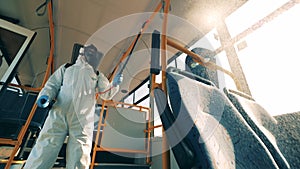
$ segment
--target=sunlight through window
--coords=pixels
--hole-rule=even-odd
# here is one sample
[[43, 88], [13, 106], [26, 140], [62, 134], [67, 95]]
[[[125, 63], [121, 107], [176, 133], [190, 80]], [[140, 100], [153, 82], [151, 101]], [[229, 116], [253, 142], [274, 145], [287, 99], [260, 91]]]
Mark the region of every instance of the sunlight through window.
[[[299, 46], [300, 32], [299, 34], [300, 26], [297, 22], [300, 18], [300, 5], [298, 4], [278, 16], [240, 41], [246, 43], [244, 49], [237, 50], [239, 58], [252, 94], [255, 100], [268, 110], [273, 115], [296, 112], [300, 110], [299, 98], [300, 96], [300, 81], [298, 77], [300, 72], [299, 61], [299, 54], [300, 56]], [[253, 12], [249, 13], [245, 12], [254, 9], [259, 16], [260, 17], [254, 17], [256, 22], [264, 16], [268, 15], [270, 11], [269, 8], [274, 9], [275, 7], [280, 8], [284, 1], [268, 3], [254, 1], [250, 1], [252, 6], [246, 5], [238, 11], [238, 14], [233, 14], [241, 17], [237, 20], [229, 19], [227, 20], [231, 22], [227, 22], [229, 30], [233, 36], [247, 28], [237, 28], [239, 21], [243, 19], [250, 22], [244, 25], [250, 26], [254, 21], [246, 19], [250, 14], [253, 15]], [[264, 10], [264, 13], [259, 12], [258, 7]], [[241, 9], [244, 9], [245, 15], [242, 15]], [[240, 44], [239, 41], [236, 45]]]

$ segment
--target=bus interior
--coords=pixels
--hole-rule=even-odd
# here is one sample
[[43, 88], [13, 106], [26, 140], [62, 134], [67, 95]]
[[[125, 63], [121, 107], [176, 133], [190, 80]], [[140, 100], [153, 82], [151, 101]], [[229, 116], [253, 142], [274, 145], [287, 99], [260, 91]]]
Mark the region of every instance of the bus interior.
[[[38, 137], [50, 109], [38, 107], [36, 103], [37, 96], [49, 78], [62, 64], [75, 62], [82, 48], [89, 44], [94, 44], [104, 55], [98, 70], [111, 81], [119, 73], [123, 73], [124, 79], [117, 94], [110, 100], [97, 99], [95, 107], [93, 145], [91, 151], [91, 169], [207, 169], [298, 169], [300, 164], [300, 81], [297, 77], [300, 71], [298, 43], [300, 26], [297, 22], [300, 18], [300, 0], [278, 0], [274, 1], [244, 0], [124, 0], [120, 1], [110, 0], [43, 0], [39, 1], [25, 0], [1, 0], [0, 6], [0, 169], [18, 169], [23, 167]], [[66, 168], [66, 146], [68, 142], [67, 137], [52, 169]]]

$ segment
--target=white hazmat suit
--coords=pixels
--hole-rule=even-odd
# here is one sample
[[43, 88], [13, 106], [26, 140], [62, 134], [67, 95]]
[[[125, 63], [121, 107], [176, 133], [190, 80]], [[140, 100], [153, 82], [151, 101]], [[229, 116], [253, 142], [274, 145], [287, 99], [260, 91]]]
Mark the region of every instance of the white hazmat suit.
[[23, 169], [51, 169], [57, 158], [59, 152], [67, 136], [69, 136], [67, 145], [66, 160], [66, 169], [88, 169], [90, 164], [90, 154], [92, 146], [92, 139], [93, 135], [95, 106], [96, 101], [95, 97], [96, 91], [105, 91], [112, 88], [105, 93], [99, 96], [103, 99], [111, 99], [118, 90], [120, 82], [114, 85], [101, 73], [95, 73], [102, 57], [95, 60], [92, 59], [93, 63], [89, 65], [90, 59], [83, 55], [79, 55], [75, 64], [67, 68], [63, 65], [57, 69], [49, 79], [40, 93], [38, 99], [46, 96], [48, 100], [56, 100], [49, 112], [47, 119], [34, 147], [31, 152]]

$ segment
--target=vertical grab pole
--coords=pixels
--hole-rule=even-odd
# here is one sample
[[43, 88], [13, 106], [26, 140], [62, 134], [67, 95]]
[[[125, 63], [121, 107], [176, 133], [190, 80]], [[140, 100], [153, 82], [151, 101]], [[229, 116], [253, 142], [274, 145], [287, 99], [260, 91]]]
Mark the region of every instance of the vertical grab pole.
[[[161, 43], [161, 65], [162, 69], [161, 73], [162, 83], [162, 90], [164, 91], [165, 95], [167, 95], [166, 80], [166, 76], [167, 58], [167, 37], [166, 39], [167, 33], [168, 14], [169, 11], [170, 1], [171, 0], [164, 0], [163, 3], [163, 13], [164, 11], [163, 19]], [[162, 132], [163, 133], [162, 144], [162, 152], [163, 150], [162, 159], [162, 168], [165, 169], [170, 169], [170, 157], [169, 146], [167, 142], [167, 138], [166, 137], [164, 129]]]
[[170, 0], [166, 0], [162, 1], [164, 2], [163, 8], [164, 13], [163, 18], [162, 30], [161, 41], [161, 59], [162, 77], [162, 89], [167, 95], [166, 86], [166, 76], [167, 58], [167, 38], [166, 36], [167, 32], [168, 14], [169, 10]]
[[[159, 75], [161, 70], [160, 67], [160, 47], [161, 35], [159, 31], [155, 30], [154, 30], [152, 34], [151, 52], [151, 56], [150, 75], [150, 86], [149, 90], [150, 96], [150, 110], [151, 114], [150, 118], [153, 119], [154, 119], [154, 108], [153, 108], [155, 103], [154, 100], [154, 96], [153, 92], [155, 88], [155, 87], [159, 86], [156, 83], [156, 75]], [[152, 137], [154, 136], [154, 127], [153, 129], [154, 124], [154, 120], [151, 120], [150, 123], [151, 123], [148, 128], [148, 132], [151, 138]], [[149, 147], [152, 147], [152, 145], [150, 141]], [[151, 130], [151, 134], [150, 132]]]
[[159, 31], [155, 30], [154, 30], [152, 34], [151, 52], [151, 58], [150, 73], [152, 74], [159, 75], [161, 70], [160, 69], [160, 37], [161, 35]]

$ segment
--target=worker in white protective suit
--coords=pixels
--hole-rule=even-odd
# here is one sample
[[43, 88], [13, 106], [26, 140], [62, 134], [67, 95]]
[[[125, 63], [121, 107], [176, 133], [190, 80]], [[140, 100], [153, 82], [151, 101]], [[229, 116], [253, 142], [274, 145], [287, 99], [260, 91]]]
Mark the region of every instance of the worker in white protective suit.
[[122, 74], [116, 75], [111, 84], [105, 76], [97, 71], [99, 65], [103, 55], [97, 49], [94, 45], [90, 45], [83, 48], [84, 51], [78, 57], [75, 64], [68, 67], [65, 65], [60, 66], [49, 79], [40, 93], [37, 100], [37, 105], [40, 107], [48, 107], [52, 100], [56, 101], [52, 106], [43, 128], [38, 138], [36, 143], [29, 156], [23, 169], [51, 169], [57, 158], [59, 152], [67, 136], [69, 136], [67, 145], [66, 160], [66, 169], [88, 169], [90, 162], [90, 154], [92, 146], [94, 118], [96, 98], [95, 97], [96, 92], [103, 93], [99, 96], [103, 99], [111, 99], [118, 90], [123, 78]]

